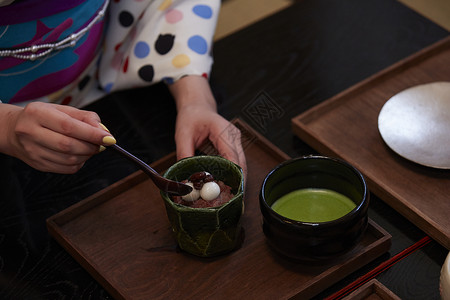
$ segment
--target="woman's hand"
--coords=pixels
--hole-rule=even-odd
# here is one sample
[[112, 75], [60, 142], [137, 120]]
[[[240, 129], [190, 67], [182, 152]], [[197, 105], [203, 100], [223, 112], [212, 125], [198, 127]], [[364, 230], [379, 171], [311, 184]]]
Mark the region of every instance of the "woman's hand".
[[100, 118], [96, 113], [77, 109], [73, 107], [37, 102], [28, 104], [25, 108], [7, 104], [0, 104], [0, 152], [16, 157], [39, 171], [69, 174], [77, 172], [91, 156], [99, 152], [101, 148], [100, 145], [107, 145], [114, 144], [115, 140], [107, 130], [100, 123]]
[[238, 128], [217, 113], [216, 103], [206, 78], [198, 76], [188, 76], [181, 79], [169, 86], [170, 90], [176, 101], [178, 114], [177, 117], [175, 139], [177, 147], [177, 158], [180, 159], [186, 157], [193, 156], [196, 150], [208, 140], [212, 143], [220, 155], [238, 164], [243, 170], [245, 176], [247, 171], [246, 161], [241, 141], [241, 135]]

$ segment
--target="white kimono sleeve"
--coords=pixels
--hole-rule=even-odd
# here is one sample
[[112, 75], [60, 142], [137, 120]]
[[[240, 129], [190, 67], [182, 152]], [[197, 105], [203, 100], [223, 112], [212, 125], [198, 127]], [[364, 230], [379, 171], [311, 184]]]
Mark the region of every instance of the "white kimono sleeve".
[[186, 75], [192, 75], [209, 76], [212, 63], [211, 53], [213, 37], [220, 8], [220, 0], [124, 0], [120, 1], [111, 1], [108, 29], [106, 35], [104, 49], [99, 68], [99, 80], [102, 87], [108, 92], [116, 90], [139, 87], [162, 81], [169, 83], [173, 82]]

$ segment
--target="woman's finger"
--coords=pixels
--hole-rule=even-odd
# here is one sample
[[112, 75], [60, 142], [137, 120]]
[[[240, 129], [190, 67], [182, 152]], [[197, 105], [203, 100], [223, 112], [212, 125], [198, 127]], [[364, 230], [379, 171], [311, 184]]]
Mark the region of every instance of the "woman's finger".
[[176, 149], [177, 160], [179, 160], [188, 157], [193, 156], [195, 152], [195, 146], [193, 141], [191, 137], [187, 135], [183, 134], [179, 134], [181, 135], [176, 135], [175, 140], [177, 146]]
[[[98, 119], [98, 124], [94, 126], [85, 122], [80, 120], [85, 116], [85, 120], [90, 120], [90, 122], [94, 122], [93, 115], [88, 112], [84, 112], [73, 108], [62, 108], [58, 106], [51, 106], [46, 109], [30, 104], [24, 109], [25, 113], [33, 115], [37, 123], [43, 127], [66, 136], [71, 137], [86, 142], [98, 145], [109, 145], [115, 141], [110, 139], [105, 139], [106, 136], [110, 136], [112, 135], [100, 127]], [[72, 117], [74, 114], [77, 118]]]
[[[30, 143], [31, 145], [35, 144], [35, 148], [42, 147], [44, 150], [56, 152], [61, 154], [65, 154], [87, 156], [93, 155], [99, 151], [99, 146], [94, 144], [83, 141], [72, 137], [66, 136], [60, 133], [50, 130], [46, 128], [41, 128], [36, 135], [38, 138], [33, 141], [35, 142]], [[28, 149], [28, 153], [29, 152], [37, 151], [34, 149]], [[31, 135], [28, 139], [32, 139]]]
[[[64, 166], [69, 166], [78, 165], [83, 163], [93, 155], [91, 153], [83, 155], [78, 154], [66, 153], [58, 151], [55, 151], [51, 149], [42, 147], [38, 147], [30, 156], [30, 158], [36, 161], [43, 160], [59, 165]], [[98, 147], [95, 153], [99, 152]]]
[[45, 160], [41, 160], [35, 164], [30, 164], [32, 167], [41, 171], [46, 172], [56, 173], [63, 174], [73, 174], [80, 170], [83, 166], [85, 162], [79, 163], [81, 164], [67, 165], [63, 165], [50, 161]]
[[212, 141], [215, 147], [218, 151], [220, 155], [236, 163], [246, 172], [246, 162], [244, 150], [243, 151], [241, 140], [241, 133], [239, 129], [232, 124], [230, 122], [225, 129], [221, 132], [220, 136]]

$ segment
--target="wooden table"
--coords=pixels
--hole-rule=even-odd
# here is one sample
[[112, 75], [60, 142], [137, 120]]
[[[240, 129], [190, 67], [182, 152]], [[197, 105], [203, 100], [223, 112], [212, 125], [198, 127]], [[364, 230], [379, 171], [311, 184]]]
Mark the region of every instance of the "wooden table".
[[[291, 157], [316, 152], [292, 132], [290, 123], [292, 118], [398, 61], [448, 36], [448, 32], [394, 0], [302, 0], [293, 6], [217, 42], [214, 48], [215, 61], [211, 80], [219, 105], [220, 112], [229, 119], [237, 117], [242, 119]], [[19, 161], [4, 156], [0, 156], [0, 221], [0, 299], [111, 299], [110, 295], [48, 234], [45, 222], [47, 218], [107, 187], [138, 169], [112, 152], [106, 151], [90, 160], [77, 175], [59, 175], [36, 172]], [[97, 112], [123, 146], [147, 162], [153, 162], [176, 149], [173, 140], [175, 107], [166, 87], [159, 83], [153, 87], [113, 94], [88, 107]], [[440, 267], [449, 251], [436, 242], [432, 241], [376, 276], [379, 282], [403, 299], [439, 299], [438, 283]], [[426, 237], [422, 231], [377, 197], [373, 197], [368, 215], [392, 235], [392, 246], [389, 252], [320, 293], [316, 298], [322, 299], [335, 293], [384, 262]], [[153, 95], [151, 99], [142, 95]]]

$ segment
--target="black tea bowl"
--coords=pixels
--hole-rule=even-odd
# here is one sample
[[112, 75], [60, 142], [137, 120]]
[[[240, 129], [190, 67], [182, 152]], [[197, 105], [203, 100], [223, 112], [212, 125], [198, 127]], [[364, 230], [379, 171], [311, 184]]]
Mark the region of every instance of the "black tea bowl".
[[225, 254], [234, 250], [239, 246], [242, 241], [242, 232], [241, 219], [244, 209], [243, 197], [244, 195], [244, 188], [243, 171], [238, 165], [220, 156], [205, 156], [195, 156], [182, 159], [177, 162], [168, 169], [163, 176], [170, 179], [180, 181], [188, 179], [193, 173], [205, 171], [211, 173], [215, 180], [223, 181], [227, 185], [231, 187], [231, 191], [234, 196], [226, 203], [218, 207], [204, 208], [195, 208], [186, 206], [173, 202], [171, 198], [167, 193], [161, 192], [161, 195], [164, 201], [167, 214], [176, 241], [181, 249], [188, 253], [201, 257], [211, 257]]
[[[305, 156], [288, 160], [275, 167], [264, 179], [260, 192], [260, 208], [263, 218], [263, 231], [270, 246], [279, 254], [290, 259], [301, 262], [318, 263], [325, 263], [342, 255], [354, 247], [364, 235], [368, 222], [369, 191], [364, 177], [358, 170], [348, 163], [340, 159], [323, 156]], [[324, 189], [336, 192], [349, 198], [357, 206], [341, 217], [332, 220], [315, 222], [310, 220], [306, 222], [285, 217], [274, 211], [272, 205], [279, 198], [291, 192], [304, 189]]]

